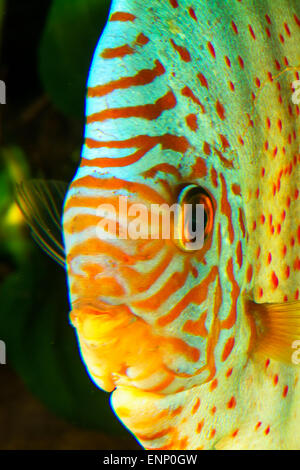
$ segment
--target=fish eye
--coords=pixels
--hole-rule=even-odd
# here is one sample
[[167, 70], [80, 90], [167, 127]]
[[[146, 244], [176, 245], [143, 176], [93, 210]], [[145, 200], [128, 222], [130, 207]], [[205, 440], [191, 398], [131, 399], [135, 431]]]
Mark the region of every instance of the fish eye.
[[[178, 206], [180, 210], [178, 216], [177, 221], [178, 239], [176, 240], [179, 247], [185, 251], [195, 251], [200, 250], [212, 231], [213, 227], [214, 211], [212, 201], [207, 191], [203, 187], [192, 184], [183, 188], [179, 194], [178, 199]], [[199, 205], [203, 205], [203, 211], [198, 209]], [[199, 238], [199, 226], [201, 231], [201, 241]], [[198, 220], [203, 216], [203, 221]]]

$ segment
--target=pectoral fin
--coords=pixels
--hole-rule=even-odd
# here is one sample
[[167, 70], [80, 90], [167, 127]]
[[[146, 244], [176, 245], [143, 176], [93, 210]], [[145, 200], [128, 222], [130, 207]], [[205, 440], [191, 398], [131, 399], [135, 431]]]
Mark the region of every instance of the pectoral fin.
[[294, 344], [300, 340], [300, 302], [298, 301], [279, 303], [265, 303], [259, 304], [249, 300], [247, 303], [247, 312], [253, 323], [254, 338], [251, 349], [253, 353], [262, 353], [276, 360], [293, 364]]

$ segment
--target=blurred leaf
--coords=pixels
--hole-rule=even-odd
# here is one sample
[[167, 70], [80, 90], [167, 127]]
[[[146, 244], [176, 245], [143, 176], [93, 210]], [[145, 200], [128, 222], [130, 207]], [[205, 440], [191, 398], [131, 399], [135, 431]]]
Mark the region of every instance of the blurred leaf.
[[83, 118], [84, 114], [85, 89], [90, 65], [95, 47], [105, 24], [110, 4], [110, 0], [53, 0], [40, 48], [40, 74], [46, 91], [57, 107], [63, 112], [70, 115], [76, 115]]
[[24, 237], [23, 228], [25, 222], [23, 217], [14, 200], [14, 182], [20, 181], [29, 177], [30, 171], [26, 160], [26, 156], [20, 147], [14, 146], [0, 148], [0, 248], [1, 257], [5, 258], [10, 257], [17, 265], [23, 260], [26, 255], [28, 247], [28, 240]]
[[68, 310], [66, 280], [64, 271], [57, 265], [41, 253], [38, 248], [34, 248], [27, 260], [21, 267], [19, 271], [9, 276], [0, 289], [0, 338], [5, 341], [7, 348], [7, 358], [31, 391], [55, 413], [67, 419], [74, 424], [93, 429], [128, 435], [111, 410], [109, 403], [109, 395], [101, 391], [93, 384], [88, 375], [81, 360], [74, 331], [68, 321]]

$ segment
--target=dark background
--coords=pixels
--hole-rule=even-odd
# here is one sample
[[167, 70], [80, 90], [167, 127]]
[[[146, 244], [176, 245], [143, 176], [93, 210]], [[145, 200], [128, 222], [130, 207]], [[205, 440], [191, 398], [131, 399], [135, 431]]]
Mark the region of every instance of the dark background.
[[[30, 231], [16, 205], [14, 198], [15, 183], [28, 178], [55, 179], [69, 183], [78, 165], [84, 130], [84, 93], [90, 60], [108, 13], [109, 1], [83, 0], [85, 11], [90, 8], [86, 24], [82, 12], [76, 16], [76, 9], [81, 0], [73, 0], [75, 15], [68, 26], [68, 11], [64, 16], [58, 12], [48, 27], [48, 36], [44, 37], [53, 3], [49, 0], [6, 0], [1, 35], [0, 79], [6, 81], [6, 104], [0, 107], [0, 339], [5, 341], [7, 349], [7, 365], [0, 365], [0, 449], [139, 449], [135, 439], [120, 424], [110, 409], [107, 395], [96, 388], [90, 380], [80, 359], [74, 332], [68, 322], [68, 305], [65, 272], [33, 243]], [[70, 0], [60, 0], [70, 8]], [[99, 15], [93, 10], [100, 7]], [[87, 28], [89, 20], [94, 23]]]

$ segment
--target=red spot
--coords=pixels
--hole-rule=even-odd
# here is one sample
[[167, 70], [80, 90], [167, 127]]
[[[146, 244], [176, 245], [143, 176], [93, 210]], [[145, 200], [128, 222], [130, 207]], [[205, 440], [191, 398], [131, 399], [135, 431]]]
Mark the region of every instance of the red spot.
[[241, 241], [239, 241], [237, 245], [236, 254], [237, 258], [237, 262], [239, 266], [240, 269], [241, 267], [243, 262], [243, 258], [242, 247]]
[[261, 427], [262, 423], [260, 420], [256, 425], [255, 428], [255, 430], [257, 430]]
[[172, 7], [174, 8], [178, 8], [178, 4], [177, 0], [169, 0]]
[[265, 17], [269, 25], [270, 23], [271, 25], [271, 21], [269, 15], [266, 14]]
[[249, 31], [251, 35], [254, 40], [256, 39], [256, 37], [251, 25], [248, 25]]
[[198, 435], [201, 431], [204, 425], [204, 420], [203, 420], [197, 424], [196, 433], [198, 433]]
[[241, 189], [239, 185], [238, 184], [234, 184], [231, 186], [232, 192], [236, 195], [241, 195]]
[[187, 124], [191, 130], [195, 132], [198, 128], [197, 117], [195, 114], [191, 114], [185, 117], [185, 119]]
[[236, 404], [236, 400], [234, 396], [233, 396], [227, 404], [227, 406], [230, 410], [231, 409], [235, 408]]
[[231, 66], [231, 62], [229, 58], [227, 57], [229, 56], [226, 56], [224, 57], [226, 65], [230, 68]]
[[236, 437], [239, 431], [239, 429], [236, 429], [232, 434], [233, 439], [235, 437]]
[[222, 121], [223, 120], [225, 119], [225, 111], [224, 107], [220, 102], [218, 99], [216, 103], [216, 108], [218, 115]]
[[204, 107], [200, 101], [199, 98], [197, 98], [191, 89], [187, 86], [181, 90], [181, 94], [186, 97], [191, 99], [194, 103], [198, 104], [201, 108], [201, 110], [203, 114], [206, 112]]
[[289, 278], [290, 274], [290, 266], [287, 265], [285, 269], [285, 274], [286, 278]]
[[263, 297], [263, 289], [261, 288], [259, 288], [259, 293], [258, 294], [260, 298]]
[[289, 28], [286, 22], [285, 24], [284, 22], [284, 26], [287, 33], [290, 38], [291, 34], [291, 33]]
[[267, 359], [265, 365], [266, 368], [268, 368], [270, 364], [270, 359]]
[[206, 176], [207, 172], [206, 162], [205, 159], [201, 158], [202, 157], [197, 157], [196, 161], [192, 168], [192, 176], [196, 178], [201, 178]]
[[285, 244], [283, 247], [282, 254], [283, 252], [283, 257], [285, 257], [287, 252], [287, 247]]
[[233, 348], [235, 343], [235, 339], [232, 337], [230, 337], [227, 341], [225, 345], [222, 353], [222, 357], [221, 358], [222, 362], [226, 361], [228, 357], [232, 351]]
[[215, 169], [213, 167], [211, 170], [211, 177], [212, 183], [214, 187], [218, 187], [218, 175]]
[[211, 150], [210, 145], [206, 142], [204, 142], [203, 146], [203, 150], [206, 155], [210, 155], [211, 154]]
[[275, 272], [273, 270], [271, 277], [271, 282], [274, 289], [276, 289], [277, 288], [279, 284], [278, 277], [277, 277]]
[[272, 254], [270, 253], [269, 252], [267, 260], [268, 264], [270, 264], [272, 260]]
[[197, 76], [202, 86], [206, 87], [207, 89], [208, 87], [208, 83], [205, 76], [201, 73], [200, 72]]
[[274, 386], [276, 386], [278, 384], [279, 378], [277, 374], [273, 377], [275, 378], [273, 380]]
[[285, 399], [288, 393], [289, 387], [286, 385], [284, 388], [283, 392], [283, 396]]
[[225, 151], [226, 151], [226, 149], [230, 147], [229, 143], [227, 139], [224, 135], [220, 134], [219, 136], [221, 140], [222, 144], [222, 148], [223, 146], [222, 150]]
[[248, 269], [247, 270], [247, 282], [250, 283], [252, 279], [253, 274], [253, 270], [252, 265], [249, 265]]
[[211, 42], [208, 42], [207, 46], [209, 51], [213, 58], [215, 58], [216, 57], [215, 50]]
[[266, 436], [267, 435], [268, 435], [270, 431], [270, 426], [268, 426], [265, 430], [264, 432]]
[[191, 61], [191, 57], [189, 52], [185, 47], [177, 45], [172, 38], [170, 41], [173, 47], [178, 53], [181, 59], [185, 62], [189, 62]]
[[233, 20], [231, 23], [233, 30], [235, 34], [238, 34], [238, 30], [236, 25]]
[[212, 391], [216, 389], [218, 385], [218, 381], [219, 380], [215, 379], [211, 382], [210, 389], [210, 391]]
[[190, 16], [196, 21], [198, 21], [194, 10], [191, 6], [188, 11], [189, 11]]
[[300, 258], [298, 257], [297, 257], [294, 262], [294, 265], [293, 266], [295, 271], [300, 270]]
[[231, 368], [227, 370], [226, 374], [226, 378], [228, 378], [232, 375], [233, 369]]
[[149, 38], [148, 38], [142, 33], [140, 33], [137, 38], [136, 40], [136, 44], [141, 46], [145, 45], [149, 42]]
[[118, 21], [122, 22], [133, 21], [136, 19], [136, 16], [129, 13], [123, 12], [116, 12], [114, 13], [113, 13], [110, 19], [110, 21]]
[[197, 398], [195, 403], [191, 411], [192, 416], [194, 414], [195, 414], [198, 409], [200, 405], [200, 400], [201, 399]]
[[241, 68], [244, 69], [244, 62], [242, 58], [240, 57], [242, 56], [238, 56], [238, 61]]
[[296, 14], [295, 13], [294, 18], [298, 26], [300, 27], [300, 20]]
[[261, 86], [261, 82], [260, 82], [259, 78], [256, 77], [255, 79], [255, 83], [258, 88]]

